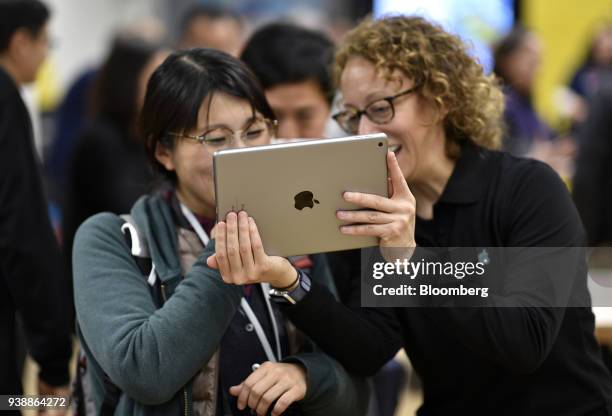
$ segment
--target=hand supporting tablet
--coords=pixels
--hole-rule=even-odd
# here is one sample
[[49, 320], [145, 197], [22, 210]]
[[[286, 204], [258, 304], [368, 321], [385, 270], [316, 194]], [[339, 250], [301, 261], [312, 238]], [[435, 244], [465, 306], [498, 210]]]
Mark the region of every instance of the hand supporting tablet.
[[237, 213], [232, 212], [227, 215], [226, 220], [218, 223], [216, 228], [215, 235], [216, 242], [214, 255], [208, 258], [207, 263], [210, 267], [218, 269], [226, 283], [240, 285], [266, 282], [277, 288], [285, 288], [296, 280], [297, 271], [286, 258], [277, 256], [269, 256], [265, 253], [259, 232], [253, 218], [244, 211]]

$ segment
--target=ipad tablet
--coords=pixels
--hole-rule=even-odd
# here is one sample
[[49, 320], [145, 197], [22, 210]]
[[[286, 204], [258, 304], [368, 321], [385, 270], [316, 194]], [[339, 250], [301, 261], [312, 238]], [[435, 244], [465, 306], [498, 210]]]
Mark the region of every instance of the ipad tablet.
[[340, 234], [339, 227], [347, 223], [337, 219], [335, 211], [360, 208], [344, 201], [341, 194], [346, 191], [355, 191], [387, 196], [387, 138], [384, 133], [329, 139], [316, 139], [287, 143], [221, 150], [214, 153], [214, 167], [215, 189], [218, 220], [224, 220], [228, 212], [244, 210], [255, 219], [267, 255], [287, 256], [344, 250], [379, 245], [376, 237], [351, 236]]

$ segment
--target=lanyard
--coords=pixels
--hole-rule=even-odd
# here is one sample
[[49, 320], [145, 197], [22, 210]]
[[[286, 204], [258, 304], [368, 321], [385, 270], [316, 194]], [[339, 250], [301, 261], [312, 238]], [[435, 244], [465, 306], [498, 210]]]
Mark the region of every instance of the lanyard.
[[[241, 306], [243, 311], [253, 326], [259, 340], [269, 361], [276, 362], [280, 359], [281, 355], [278, 331], [273, 313], [271, 315], [271, 319], [273, 326], [275, 336], [277, 351], [277, 357], [274, 353], [259, 321], [252, 309], [244, 297], [241, 300]], [[266, 302], [269, 306], [269, 300], [266, 296]], [[271, 311], [269, 308], [269, 314]]]
[[[270, 288], [268, 283], [261, 283], [262, 290], [272, 325], [275, 338], [276, 348], [277, 353], [275, 356], [269, 341], [266, 336], [262, 326], [254, 312], [244, 297], [241, 300], [241, 307], [252, 325], [269, 361], [276, 362], [282, 358], [279, 333], [274, 313], [271, 305], [269, 291]], [[180, 201], [181, 211], [190, 224], [198, 236], [204, 247], [209, 243], [209, 238], [205, 231], [192, 212]]]
[[187, 208], [181, 201], [180, 203], [181, 211], [188, 221], [198, 236], [202, 243], [205, 248], [209, 241], [209, 237], [199, 222], [189, 208]]

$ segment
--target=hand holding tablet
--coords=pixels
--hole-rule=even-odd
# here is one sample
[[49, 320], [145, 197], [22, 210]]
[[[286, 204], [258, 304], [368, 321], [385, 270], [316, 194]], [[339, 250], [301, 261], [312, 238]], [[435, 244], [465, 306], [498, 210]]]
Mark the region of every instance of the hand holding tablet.
[[366, 209], [349, 211], [343, 210], [337, 212], [337, 217], [341, 220], [347, 221], [353, 224], [340, 227], [342, 234], [362, 236], [373, 236], [379, 238], [381, 247], [400, 248], [408, 248], [417, 246], [414, 239], [416, 202], [403, 176], [395, 155], [392, 151], [387, 153], [387, 162], [390, 187], [389, 192], [390, 197], [354, 192], [345, 192], [343, 197], [346, 201]]
[[269, 256], [265, 253], [259, 232], [253, 218], [244, 211], [237, 213], [231, 212], [227, 215], [226, 220], [218, 223], [216, 227], [215, 237], [216, 241], [215, 254], [208, 258], [207, 264], [211, 267], [219, 270], [225, 283], [240, 285], [268, 282], [274, 287], [285, 288], [295, 281], [297, 276], [297, 271], [286, 258], [277, 256]]

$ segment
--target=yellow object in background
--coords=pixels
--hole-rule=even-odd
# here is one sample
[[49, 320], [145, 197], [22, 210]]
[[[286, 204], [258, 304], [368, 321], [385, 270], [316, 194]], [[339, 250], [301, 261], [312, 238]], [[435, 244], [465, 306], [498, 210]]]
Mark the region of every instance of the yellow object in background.
[[553, 97], [557, 88], [568, 84], [574, 72], [582, 62], [588, 52], [594, 31], [603, 21], [612, 20], [612, 0], [587, 0], [583, 1], [569, 0], [523, 0], [522, 20], [527, 27], [534, 30], [539, 36], [543, 45], [543, 56], [536, 84], [535, 99], [536, 108], [545, 120], [554, 128], [559, 128], [563, 121], [560, 114], [553, 102]]
[[59, 103], [61, 96], [57, 67], [51, 57], [48, 57], [42, 65], [38, 73], [34, 84], [36, 97], [36, 102], [38, 109], [42, 112], [47, 112], [55, 110]]

